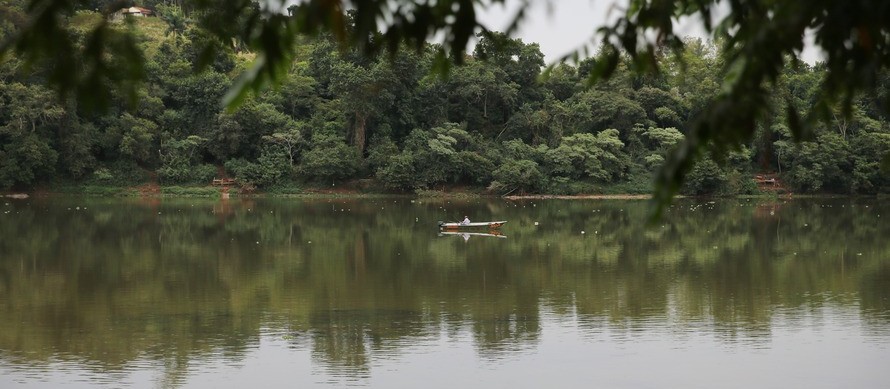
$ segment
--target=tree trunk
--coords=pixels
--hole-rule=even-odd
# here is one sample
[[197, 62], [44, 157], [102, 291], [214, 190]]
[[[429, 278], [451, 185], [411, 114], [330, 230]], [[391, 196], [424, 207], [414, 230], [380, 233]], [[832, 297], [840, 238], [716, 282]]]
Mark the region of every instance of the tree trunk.
[[759, 146], [759, 159], [760, 169], [763, 173], [771, 170], [771, 158], [774, 153], [772, 142], [773, 142], [772, 131], [768, 128], [763, 128], [758, 140]]
[[844, 116], [841, 120], [836, 114], [833, 113], [834, 118], [837, 125], [838, 130], [844, 140], [846, 140], [847, 131], [848, 127], [846, 119]]
[[483, 100], [483, 118], [486, 118], [487, 120], [487, 98], [488, 96], [487, 91], [484, 95]]
[[365, 133], [366, 129], [367, 115], [360, 113], [356, 113], [355, 124], [354, 143], [358, 152], [360, 157], [363, 155], [366, 139], [366, 135]]

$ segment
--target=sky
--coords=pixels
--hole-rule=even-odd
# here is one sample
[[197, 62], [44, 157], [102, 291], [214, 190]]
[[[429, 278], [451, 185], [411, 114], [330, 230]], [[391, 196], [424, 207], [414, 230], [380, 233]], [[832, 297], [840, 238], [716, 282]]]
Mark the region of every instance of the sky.
[[[513, 36], [521, 39], [526, 43], [539, 43], [547, 63], [554, 63], [561, 57], [586, 45], [594, 53], [596, 47], [594, 37], [598, 28], [611, 23], [625, 11], [628, 0], [531, 0], [532, 5], [526, 11], [525, 18]], [[490, 7], [479, 18], [489, 30], [502, 31], [506, 29], [521, 4], [521, 0], [506, 0], [506, 6], [498, 5]], [[707, 35], [699, 18], [687, 18], [676, 24], [675, 31], [679, 36], [692, 36], [707, 39]], [[811, 65], [821, 58], [820, 52], [812, 45], [812, 37], [807, 37], [808, 42], [802, 54], [802, 59]], [[715, 16], [719, 18], [719, 14], [729, 12], [727, 7], [724, 11], [717, 10]]]
[[[595, 49], [594, 41], [596, 29], [614, 20], [623, 13], [627, 0], [532, 0], [532, 5], [525, 12], [525, 17], [513, 36], [521, 39], [526, 43], [538, 43], [548, 63], [556, 61], [561, 57], [581, 47], [588, 46], [591, 50]], [[506, 0], [506, 6], [496, 5], [489, 8], [480, 16], [480, 20], [489, 30], [502, 31], [506, 29], [521, 4], [520, 0]]]
[[[511, 36], [522, 39], [524, 43], [538, 43], [547, 63], [557, 62], [561, 57], [583, 47], [587, 47], [592, 55], [596, 49], [595, 33], [598, 28], [611, 23], [624, 13], [629, 0], [529, 0], [530, 5], [518, 30]], [[505, 0], [505, 5], [499, 4], [486, 7], [478, 18], [489, 30], [504, 31], [512, 20], [523, 1], [519, 0]], [[675, 24], [675, 32], [681, 36], [691, 36], [707, 39], [708, 37], [699, 18], [686, 18]], [[812, 43], [812, 37], [807, 37], [807, 43], [801, 57], [806, 62], [812, 64], [823, 57], [820, 52]], [[715, 20], [728, 13], [728, 5], [725, 0], [722, 5], [718, 7], [713, 16]], [[272, 4], [283, 1], [283, 9], [301, 0], [266, 0]], [[471, 46], [468, 51], [473, 51]]]

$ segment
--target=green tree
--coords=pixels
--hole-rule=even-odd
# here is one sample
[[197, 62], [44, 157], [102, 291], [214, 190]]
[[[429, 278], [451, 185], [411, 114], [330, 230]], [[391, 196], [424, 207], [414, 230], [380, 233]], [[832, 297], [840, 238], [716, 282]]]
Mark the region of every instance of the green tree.
[[454, 184], [459, 183], [482, 184], [486, 183], [494, 169], [493, 163], [474, 149], [478, 146], [472, 136], [458, 124], [446, 123], [430, 130], [415, 129], [407, 138], [403, 150], [397, 155], [391, 157], [377, 170], [377, 175], [388, 188], [403, 190], [430, 187], [441, 184]]
[[825, 132], [817, 137], [815, 142], [803, 142], [798, 145], [793, 145], [785, 141], [778, 141], [776, 147], [789, 165], [787, 175], [790, 182], [796, 189], [803, 191], [815, 191], [844, 192], [849, 191], [852, 177], [849, 173], [854, 169], [850, 146], [838, 133]]
[[572, 135], [564, 138], [559, 146], [546, 152], [547, 164], [553, 166], [552, 173], [575, 179], [589, 178], [601, 182], [612, 182], [622, 176], [627, 165], [623, 160], [622, 149], [625, 145], [619, 139], [617, 130], [610, 129], [601, 132], [596, 135], [585, 133]]
[[388, 108], [394, 99], [388, 88], [393, 75], [385, 63], [378, 62], [367, 68], [342, 61], [338, 61], [331, 70], [333, 76], [331, 82], [331, 92], [342, 101], [344, 109], [350, 114], [352, 121], [353, 143], [359, 156], [362, 157], [365, 150], [369, 122], [378, 112]]
[[16, 185], [30, 185], [50, 177], [55, 171], [58, 154], [53, 145], [58, 129], [67, 115], [67, 111], [56, 103], [51, 91], [41, 86], [33, 86], [16, 83], [8, 84], [0, 80], [0, 146], [0, 187], [6, 188]]
[[618, 93], [593, 90], [588, 90], [575, 95], [566, 102], [569, 110], [564, 126], [573, 133], [585, 132], [590, 133], [596, 133], [608, 129], [617, 129], [621, 134], [626, 134], [636, 125], [648, 125], [649, 121], [645, 111], [638, 103]]
[[650, 127], [641, 133], [646, 151], [644, 159], [649, 168], [655, 168], [660, 167], [671, 148], [681, 141], [684, 137], [682, 133], [675, 128], [666, 128]]
[[231, 159], [225, 163], [226, 170], [232, 173], [240, 184], [247, 187], [253, 186], [268, 187], [283, 183], [287, 179], [291, 178], [295, 171], [293, 167], [289, 164], [289, 157], [285, 150], [279, 147], [271, 147], [267, 146], [262, 148], [256, 162], [252, 162], [242, 158]]
[[556, 99], [560, 101], [564, 101], [575, 94], [579, 90], [580, 82], [577, 69], [569, 64], [561, 63], [552, 68], [548, 69], [542, 82], [542, 86]]
[[493, 65], [505, 72], [507, 82], [518, 85], [520, 99], [524, 101], [535, 102], [539, 101], [543, 98], [541, 85], [537, 80], [545, 64], [543, 55], [537, 43], [523, 43], [521, 39], [510, 38], [504, 33], [486, 31], [477, 35], [479, 39], [473, 51], [473, 57]]
[[119, 151], [122, 156], [129, 158], [138, 163], [147, 165], [157, 160], [158, 140], [158, 126], [154, 123], [148, 120], [135, 117], [129, 113], [125, 113], [116, 123], [117, 128], [116, 132], [120, 134]]
[[517, 191], [528, 191], [535, 192], [539, 190], [543, 185], [545, 177], [541, 172], [536, 162], [526, 159], [515, 160], [509, 159], [493, 172], [493, 176], [494, 180], [489, 189], [505, 195]]
[[503, 69], [489, 65], [482, 61], [473, 60], [453, 71], [448, 80], [448, 94], [450, 98], [449, 119], [454, 122], [467, 122], [469, 127], [481, 129], [488, 133], [494, 132], [493, 127], [505, 123], [509, 118], [509, 114], [516, 108], [519, 96], [520, 85], [510, 81], [507, 74]]
[[210, 165], [201, 165], [199, 159], [199, 151], [207, 140], [195, 135], [191, 135], [181, 139], [166, 137], [160, 142], [160, 155], [161, 165], [157, 171], [159, 179], [165, 183], [182, 183], [209, 182], [216, 173], [216, 169]]
[[211, 153], [218, 159], [223, 161], [230, 158], [239, 157], [251, 159], [257, 158], [261, 152], [261, 145], [264, 140], [273, 140], [286, 147], [291, 155], [296, 152], [296, 147], [301, 137], [300, 125], [289, 116], [277, 110], [274, 105], [251, 100], [232, 113], [219, 112], [210, 128], [194, 132], [207, 134], [208, 142], [206, 146]]
[[301, 172], [309, 177], [321, 180], [338, 180], [348, 178], [357, 172], [360, 164], [359, 157], [340, 137], [321, 132], [313, 134], [310, 150], [303, 154], [300, 167]]
[[299, 146], [303, 143], [303, 138], [299, 126], [299, 124], [290, 128], [282, 129], [269, 135], [263, 137], [264, 140], [271, 143], [279, 145], [285, 152], [287, 156], [289, 166], [293, 171], [294, 165], [294, 159]]

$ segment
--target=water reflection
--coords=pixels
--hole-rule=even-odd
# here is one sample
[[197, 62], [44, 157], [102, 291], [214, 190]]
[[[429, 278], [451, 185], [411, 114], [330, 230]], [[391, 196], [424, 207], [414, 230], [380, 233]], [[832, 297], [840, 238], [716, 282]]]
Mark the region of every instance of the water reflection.
[[[769, 347], [779, 331], [860, 326], [871, 342], [886, 344], [890, 338], [890, 248], [890, 224], [879, 221], [890, 209], [885, 203], [861, 200], [682, 202], [672, 208], [663, 223], [645, 226], [645, 203], [636, 201], [413, 201], [406, 199], [344, 200], [116, 200], [50, 199], [5, 202], [0, 219], [0, 365], [31, 375], [35, 366], [70, 363], [95, 372], [125, 371], [135, 363], [154, 364], [162, 386], [177, 386], [186, 382], [195, 365], [212, 359], [237, 366], [270, 339], [284, 342], [292, 353], [307, 352], [314, 365], [350, 379], [370, 379], [375, 364], [436, 340], [471, 347], [479, 358], [496, 361], [543, 348], [545, 328], [568, 331], [550, 340], [557, 345], [574, 337], [618, 344], [651, 337], [673, 339], [677, 348], [693, 337], [713, 338], [720, 344]], [[481, 219], [507, 219], [504, 234], [439, 234], [434, 223], [451, 215], [470, 213]]]
[[497, 230], [493, 230], [487, 233], [481, 232], [459, 232], [439, 231], [438, 235], [441, 237], [451, 236], [455, 236], [460, 237], [467, 241], [472, 237], [484, 237], [503, 238], [507, 237], [501, 232]]

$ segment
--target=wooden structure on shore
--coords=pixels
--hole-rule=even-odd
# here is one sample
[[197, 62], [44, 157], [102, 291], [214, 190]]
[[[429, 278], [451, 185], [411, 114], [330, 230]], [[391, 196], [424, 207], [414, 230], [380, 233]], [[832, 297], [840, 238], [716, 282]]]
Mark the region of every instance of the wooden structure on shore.
[[770, 192], [779, 194], [783, 193], [790, 194], [790, 193], [780, 180], [776, 174], [759, 174], [754, 176], [754, 181], [761, 192]]
[[236, 181], [234, 179], [228, 178], [216, 178], [212, 180], [212, 185], [215, 186], [232, 186], [236, 185]]

